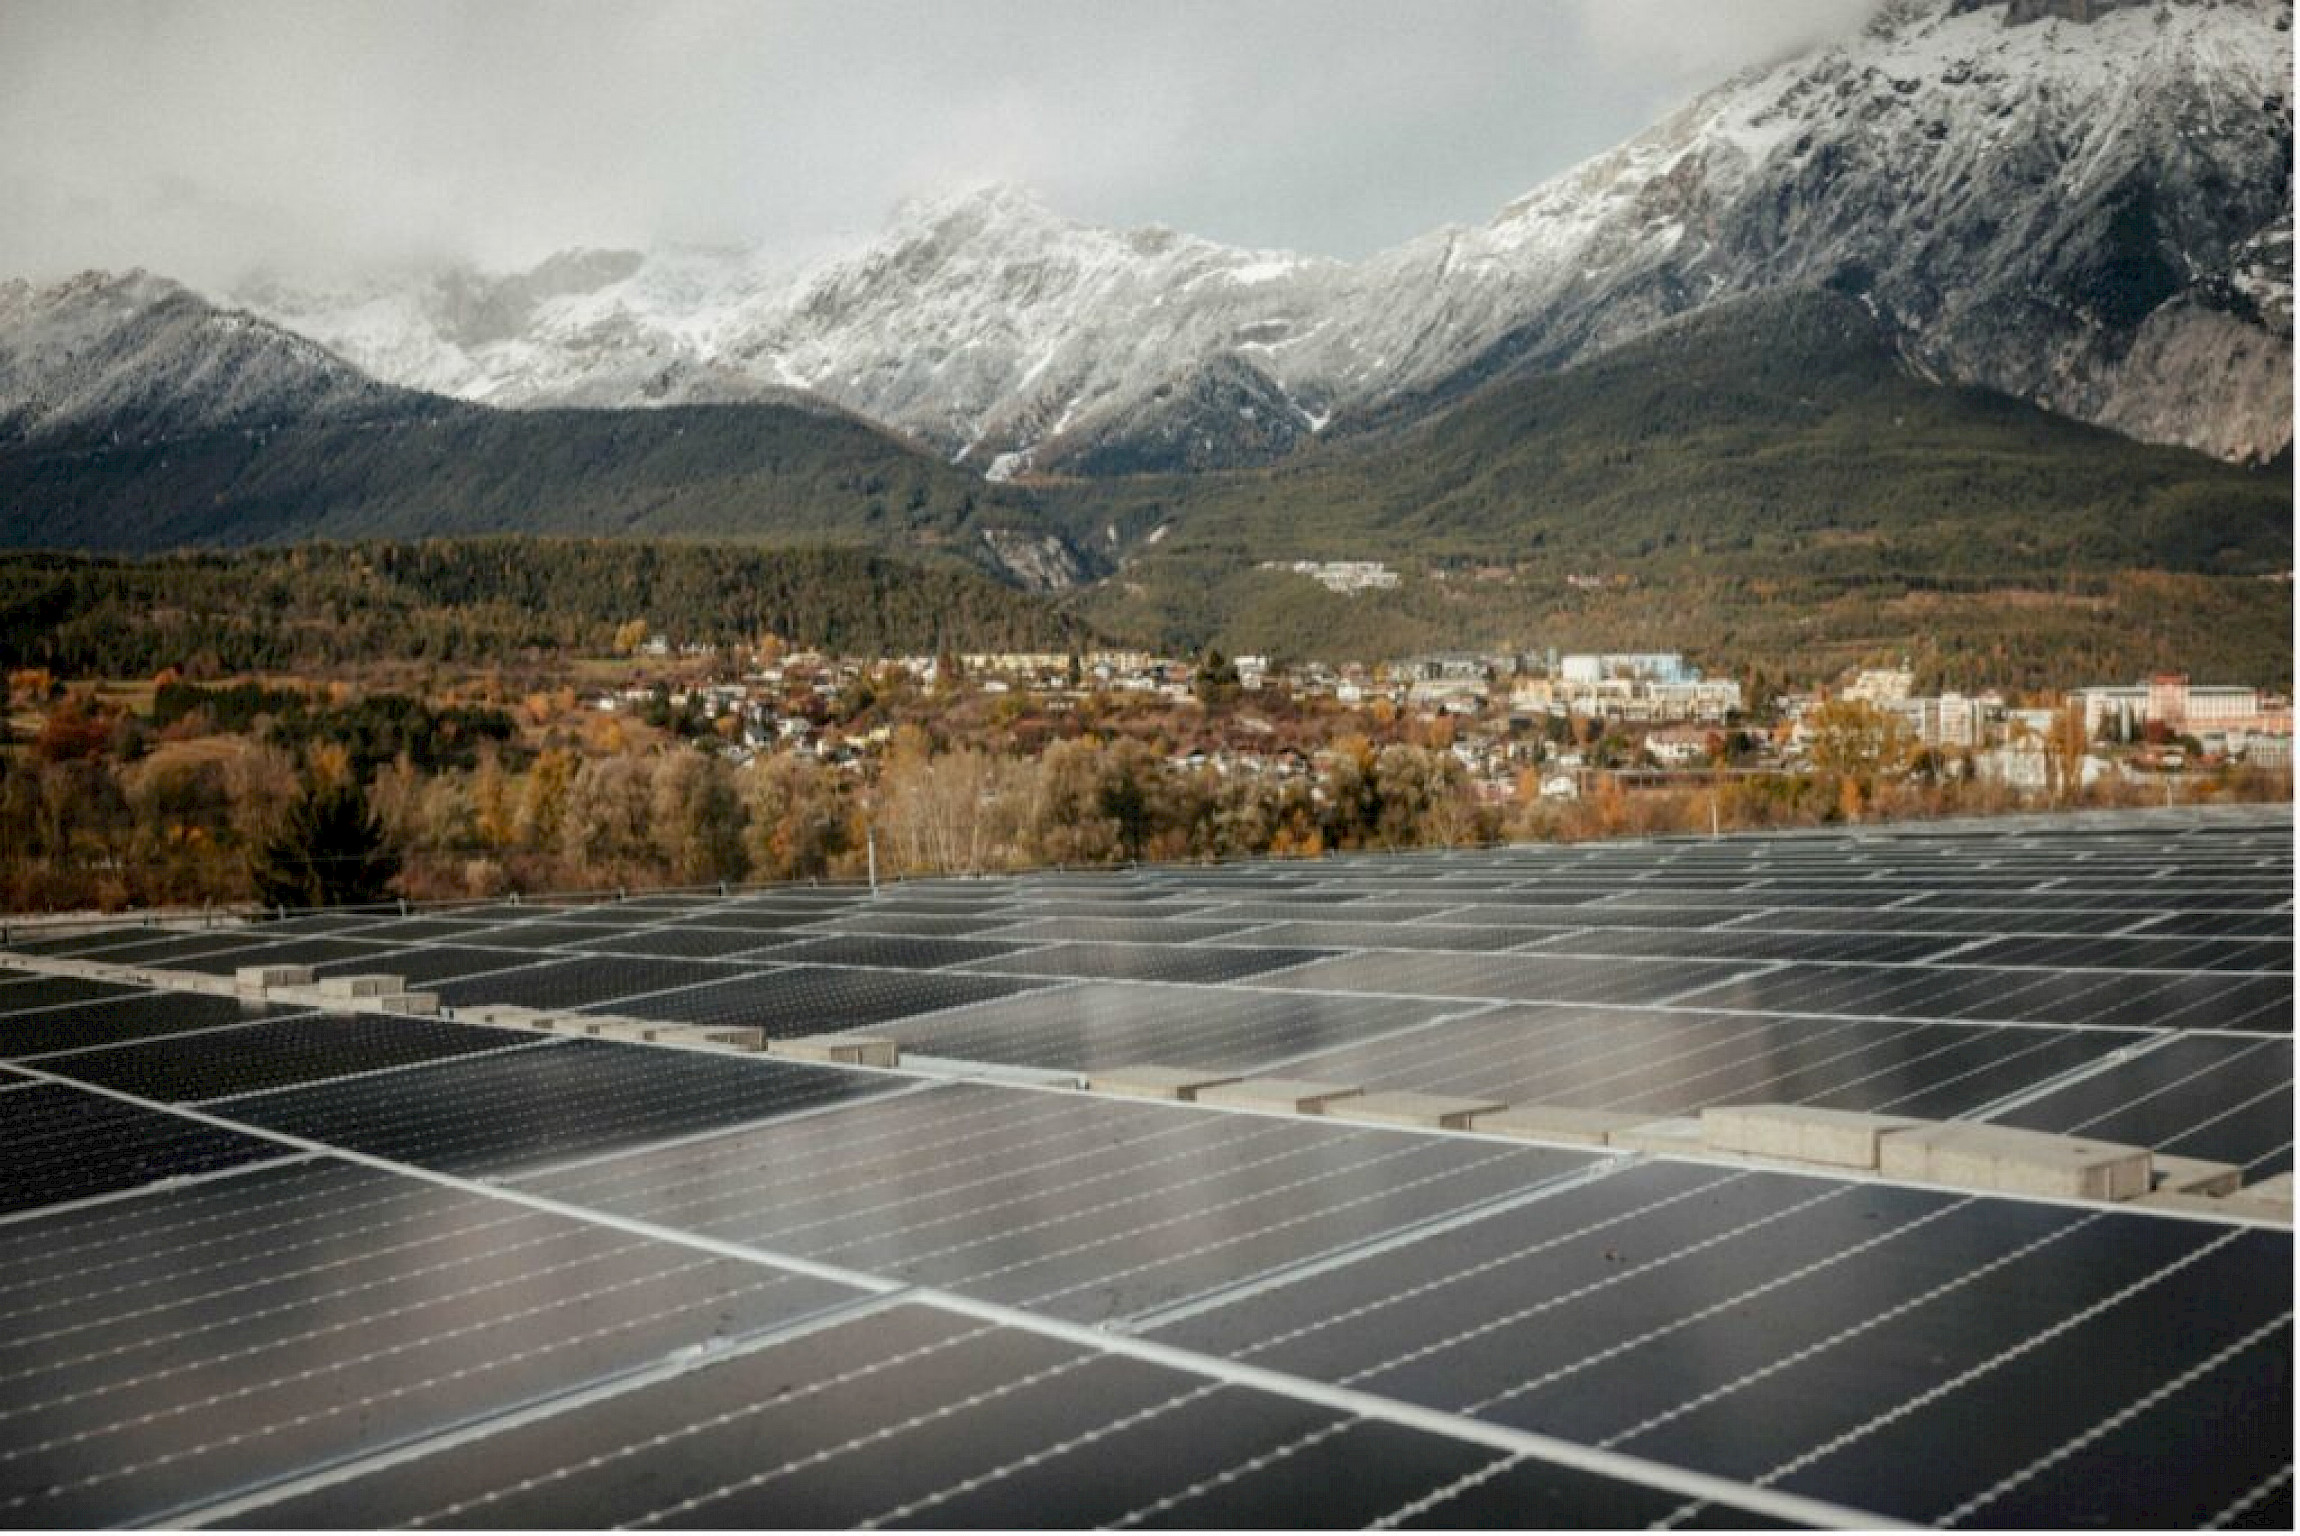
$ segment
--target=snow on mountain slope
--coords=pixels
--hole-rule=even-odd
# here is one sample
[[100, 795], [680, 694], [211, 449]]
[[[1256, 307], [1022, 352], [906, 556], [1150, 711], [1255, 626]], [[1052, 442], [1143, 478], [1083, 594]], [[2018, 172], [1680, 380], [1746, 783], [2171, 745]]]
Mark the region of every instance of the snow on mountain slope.
[[644, 256], [636, 252], [584, 250], [561, 253], [525, 274], [491, 275], [464, 268], [380, 273], [335, 286], [302, 287], [277, 274], [264, 273], [237, 288], [233, 300], [326, 342], [379, 375], [418, 388], [498, 406], [726, 403], [772, 398], [791, 393], [788, 381], [755, 378], [719, 361], [743, 305], [774, 280], [739, 251], [673, 249]]
[[2240, 459], [2272, 456], [2290, 437], [2291, 0], [1890, 0], [1861, 37], [1728, 81], [1629, 142], [1538, 187], [1483, 226], [1442, 229], [1356, 264], [1223, 246], [1163, 229], [1105, 230], [1063, 218], [1014, 188], [992, 187], [907, 206], [868, 247], [788, 277], [739, 252], [572, 253], [510, 278], [454, 271], [317, 293], [272, 281], [236, 297], [392, 380], [500, 404], [646, 404], [810, 390], [994, 474], [1216, 467], [1272, 459], [1328, 424], [1439, 400], [1506, 369], [1559, 367], [1710, 302], [1776, 287], [1825, 283], [1861, 297], [1900, 332], [1918, 365], [2132, 433]]
[[311, 341], [246, 313], [220, 310], [178, 284], [139, 271], [120, 275], [91, 273], [45, 288], [21, 282], [0, 283], [0, 447], [131, 437], [151, 442], [221, 428], [260, 428], [293, 418], [353, 417], [409, 409], [421, 403], [401, 389], [383, 385]]

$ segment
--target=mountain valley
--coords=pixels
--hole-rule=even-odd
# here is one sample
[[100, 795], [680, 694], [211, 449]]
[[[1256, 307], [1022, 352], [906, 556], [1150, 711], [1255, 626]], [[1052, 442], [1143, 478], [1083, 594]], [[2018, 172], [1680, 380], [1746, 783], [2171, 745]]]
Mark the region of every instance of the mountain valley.
[[[1440, 230], [1359, 262], [1230, 247], [1164, 229], [1098, 229], [998, 184], [908, 205], [866, 246], [793, 274], [742, 250], [570, 251], [517, 275], [450, 267], [302, 285], [275, 273], [214, 299], [147, 272], [0, 284], [0, 545], [135, 553], [304, 541], [495, 535], [708, 539], [863, 549], [984, 571], [1111, 632], [1170, 646], [1365, 654], [1586, 626], [1795, 655], [1795, 604], [1852, 604], [1829, 644], [1861, 655], [1939, 646], [1944, 601], [1980, 636], [1942, 667], [1977, 680], [2004, 666], [1988, 593], [2047, 593], [2084, 620], [2053, 643], [2098, 648], [2128, 601], [2156, 616], [2118, 660], [2222, 651], [2257, 674], [2290, 676], [2290, 3], [1892, 0], [1859, 36], [1733, 79], [1475, 227]], [[1396, 590], [1339, 596], [1265, 562], [1393, 561]]]

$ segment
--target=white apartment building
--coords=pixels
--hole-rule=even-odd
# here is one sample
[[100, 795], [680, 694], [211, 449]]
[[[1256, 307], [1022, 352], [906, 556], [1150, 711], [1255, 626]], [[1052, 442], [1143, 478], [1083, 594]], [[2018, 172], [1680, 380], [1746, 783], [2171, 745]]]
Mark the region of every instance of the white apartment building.
[[1982, 744], [1985, 713], [1981, 701], [1953, 692], [1932, 697], [1902, 698], [1889, 706], [1906, 721], [1911, 731], [1925, 748], [1973, 748]]
[[1688, 667], [1680, 653], [1600, 653], [1565, 655], [1560, 663], [1559, 676], [1565, 682], [1575, 684], [1594, 684], [1604, 680], [1622, 679], [1671, 684], [1698, 681], [1700, 671]]
[[2088, 736], [2098, 737], [2106, 726], [2119, 734], [2136, 735], [2146, 724], [2159, 723], [2175, 731], [2190, 734], [2216, 733], [2291, 734], [2291, 709], [2288, 701], [2265, 699], [2258, 689], [2238, 686], [2193, 686], [2185, 674], [2167, 673], [2130, 686], [2095, 687], [2079, 691]]

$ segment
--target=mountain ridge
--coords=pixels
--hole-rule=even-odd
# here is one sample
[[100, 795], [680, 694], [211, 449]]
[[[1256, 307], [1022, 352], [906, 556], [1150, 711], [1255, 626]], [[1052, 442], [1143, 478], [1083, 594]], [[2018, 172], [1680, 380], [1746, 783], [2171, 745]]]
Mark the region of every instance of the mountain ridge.
[[[1323, 442], [1281, 463], [1248, 470], [1042, 487], [1049, 515], [1116, 570], [1081, 596], [1082, 611], [1108, 629], [1146, 634], [1169, 647], [1214, 643], [1234, 652], [1386, 654], [1499, 642], [1511, 635], [1581, 633], [1603, 616], [1608, 642], [1739, 654], [1794, 655], [1803, 624], [1867, 623], [1904, 649], [2017, 648], [2037, 594], [2129, 590], [2156, 604], [2165, 581], [2188, 603], [2120, 614], [2113, 599], [2067, 597], [2067, 621], [2104, 660], [2240, 657], [2251, 675], [2289, 676], [2290, 474], [2228, 465], [2187, 450], [2140, 444], [1987, 389], [1932, 383], [1906, 364], [1898, 338], [1855, 299], [1823, 288], [1754, 296], [1678, 318], [1634, 341], [1558, 372], [1497, 378], [1435, 416]], [[1403, 578], [1394, 590], [1339, 597], [1269, 564], [1338, 559], [1387, 560]], [[1901, 619], [1891, 602], [1928, 593], [1954, 611]], [[1970, 680], [1991, 674], [1968, 656], [1956, 672]], [[2257, 630], [2219, 632], [2239, 612]]]
[[820, 401], [674, 406], [655, 410], [555, 408], [510, 412], [377, 383], [319, 344], [147, 274], [87, 274], [39, 291], [19, 283], [0, 289], [0, 545], [140, 552], [183, 546], [230, 546], [313, 538], [414, 537], [507, 532], [738, 537], [871, 543], [963, 559], [1027, 588], [1069, 584], [1089, 573], [1075, 553], [1046, 531], [1032, 503], [949, 467], [887, 429]]
[[[1942, 377], [1985, 385], [2146, 440], [2180, 442], [2239, 462], [2270, 459], [2290, 441], [2290, 0], [2113, 4], [2100, 0], [1894, 0], [1856, 37], [1736, 76], [1476, 223], [1439, 228], [1359, 262], [1225, 246], [1160, 227], [1110, 230], [1063, 217], [1019, 189], [997, 184], [906, 204], [865, 248], [790, 274], [747, 255], [578, 253], [496, 283], [449, 272], [436, 293], [329, 297], [274, 284], [249, 302], [392, 379], [501, 404], [638, 404], [755, 398], [755, 391], [804, 389], [894, 428], [993, 478], [1266, 463], [1327, 432], [1431, 408], [1502, 372], [1553, 369], [1636, 336], [1669, 316], [1767, 288], [1831, 283], [1872, 303]], [[508, 285], [529, 317], [516, 335], [489, 342], [470, 327], [469, 294]]]
[[[315, 395], [308, 416], [227, 411], [194, 431], [138, 436], [167, 413], [144, 412], [115, 434], [76, 420], [51, 436], [0, 436], [0, 545], [125, 551], [513, 533], [614, 538], [637, 559], [659, 543], [740, 538], [771, 563], [792, 546], [827, 543], [989, 569], [1013, 585], [1054, 590], [1097, 630], [1187, 651], [1201, 644], [1343, 658], [1533, 634], [1590, 633], [1782, 663], [1800, 652], [1805, 618], [1841, 629], [1830, 655], [1918, 642], [1946, 625], [1999, 649], [1998, 659], [1948, 658], [1946, 676], [2003, 678], [2003, 647], [2034, 665], [2088, 657], [2114, 667], [2221, 661], [2267, 679], [2288, 674], [2289, 577], [2291, 538], [2289, 474], [2239, 469], [2185, 450], [2148, 447], [1986, 390], [1931, 382], [1909, 364], [1904, 341], [1855, 297], [1821, 287], [1761, 294], [1691, 313], [1564, 371], [1501, 375], [1433, 414], [1315, 440], [1272, 465], [997, 487], [831, 408], [743, 405], [505, 411], [428, 396]], [[1398, 591], [1348, 599], [1259, 566], [1266, 560], [1392, 560], [1405, 578]], [[238, 319], [221, 334], [282, 354], [248, 360], [255, 381], [340, 366], [302, 341]], [[191, 358], [161, 358], [160, 378], [195, 381], [210, 331], [193, 300], [160, 288], [154, 306]], [[2032, 622], [2040, 588], [2066, 612], [2027, 649], [2007, 621]], [[1898, 592], [1963, 606], [1880, 608], [1876, 594]], [[132, 368], [149, 353], [134, 340], [92, 352]], [[1583, 600], [1588, 580], [1627, 596]]]

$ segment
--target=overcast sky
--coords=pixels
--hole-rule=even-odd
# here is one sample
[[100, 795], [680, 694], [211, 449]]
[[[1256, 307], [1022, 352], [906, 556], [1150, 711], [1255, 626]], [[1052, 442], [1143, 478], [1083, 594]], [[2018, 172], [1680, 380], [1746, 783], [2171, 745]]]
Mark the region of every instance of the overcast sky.
[[573, 245], [756, 242], [800, 256], [867, 235], [904, 196], [990, 179], [1021, 181], [1062, 211], [1101, 222], [1164, 224], [1230, 242], [1358, 257], [1445, 222], [1471, 222], [1733, 71], [1856, 26], [1874, 0], [1071, 0], [382, 0], [0, 0], [0, 274], [52, 278], [83, 267], [139, 265], [213, 285], [267, 262], [293, 271], [450, 255], [511, 267]]

